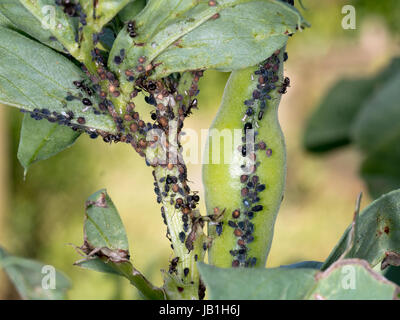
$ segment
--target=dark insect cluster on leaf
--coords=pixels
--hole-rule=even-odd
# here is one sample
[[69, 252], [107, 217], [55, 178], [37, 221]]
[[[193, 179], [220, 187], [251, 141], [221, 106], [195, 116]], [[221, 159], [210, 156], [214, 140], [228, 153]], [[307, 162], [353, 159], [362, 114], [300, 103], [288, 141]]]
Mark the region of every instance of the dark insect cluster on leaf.
[[129, 35], [131, 38], [135, 38], [137, 36], [136, 29], [136, 25], [135, 21], [129, 21], [127, 24], [127, 31]]

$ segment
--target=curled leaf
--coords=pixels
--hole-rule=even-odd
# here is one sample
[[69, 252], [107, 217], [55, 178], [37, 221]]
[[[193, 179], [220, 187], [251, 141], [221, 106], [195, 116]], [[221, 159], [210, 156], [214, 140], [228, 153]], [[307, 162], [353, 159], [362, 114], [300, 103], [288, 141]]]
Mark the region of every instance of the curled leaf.
[[7, 18], [9, 22], [6, 26], [16, 31], [21, 31], [27, 34], [41, 42], [59, 51], [64, 52], [64, 49], [62, 45], [54, 36], [52, 32], [47, 29], [45, 24], [43, 24], [22, 5], [19, 1], [13, 0], [2, 0], [0, 3], [0, 15], [3, 14]]
[[[60, 123], [84, 130], [100, 130], [111, 133], [116, 131], [114, 122], [111, 116], [107, 113], [100, 112], [98, 108], [99, 99], [96, 95], [91, 96], [76, 87], [73, 81], [88, 81], [83, 73], [76, 65], [60, 54], [41, 44], [29, 39], [14, 31], [0, 27], [0, 103], [16, 107], [35, 114], [35, 119], [47, 118], [54, 123]], [[87, 106], [82, 102], [85, 98], [93, 105]]]
[[47, 159], [72, 145], [81, 134], [65, 126], [61, 126], [56, 123], [51, 123], [45, 120], [38, 121], [33, 119], [28, 115], [25, 115], [22, 125], [19, 145], [17, 157], [21, 164], [25, 168], [25, 172], [34, 163], [38, 161]]
[[[189, 70], [213, 68], [224, 71], [229, 71], [253, 65], [263, 60], [285, 44], [289, 34], [295, 33], [297, 29], [306, 25], [305, 21], [294, 7], [277, 0], [260, 1], [242, 0], [223, 0], [217, 1], [215, 6], [205, 1], [151, 0], [135, 19], [131, 26], [121, 31], [110, 54], [109, 63], [115, 72], [121, 72], [130, 69], [137, 73], [155, 68], [154, 78], [166, 76], [174, 72], [181, 72]], [[113, 59], [122, 49], [126, 49], [126, 57], [122, 64], [116, 65]], [[144, 57], [145, 61], [141, 67], [137, 64], [140, 57]]]

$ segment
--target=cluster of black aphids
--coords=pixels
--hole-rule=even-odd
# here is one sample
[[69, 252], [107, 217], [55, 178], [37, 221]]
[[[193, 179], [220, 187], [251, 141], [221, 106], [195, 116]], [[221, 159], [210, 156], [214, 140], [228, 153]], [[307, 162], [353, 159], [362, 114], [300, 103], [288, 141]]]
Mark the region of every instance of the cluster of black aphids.
[[[253, 266], [256, 262], [256, 258], [248, 258], [248, 249], [247, 244], [248, 244], [254, 241], [254, 236], [252, 235], [254, 231], [254, 224], [247, 219], [238, 222], [231, 220], [228, 221], [228, 226], [234, 229], [233, 234], [238, 238], [237, 243], [239, 249], [231, 250], [229, 252], [234, 258], [232, 265], [234, 267], [241, 265], [249, 266]], [[236, 210], [231, 214], [235, 218], [240, 216], [240, 210]]]
[[45, 119], [52, 123], [57, 123], [60, 125], [64, 125], [70, 127], [72, 130], [77, 131], [86, 132], [93, 139], [97, 138], [98, 134], [94, 131], [88, 130], [90, 129], [85, 128], [86, 121], [84, 117], [80, 117], [76, 118], [77, 125], [71, 121], [75, 119], [75, 115], [71, 110], [59, 113], [54, 111], [52, 112], [45, 108], [42, 109], [36, 108], [32, 111], [28, 111], [23, 109], [19, 109], [24, 113], [29, 113], [31, 117], [36, 120], [40, 120]]
[[127, 31], [130, 37], [133, 38], [137, 36], [136, 30], [136, 26], [135, 21], [129, 21], [127, 24]]
[[56, 5], [63, 7], [63, 11], [69, 16], [72, 17], [79, 17], [82, 25], [86, 25], [87, 24], [86, 20], [87, 16], [83, 11], [81, 4], [79, 2], [77, 3], [73, 0], [57, 0], [55, 1]]
[[[251, 95], [250, 99], [243, 102], [246, 107], [243, 118], [244, 124], [243, 128], [244, 136], [241, 140], [244, 144], [239, 147], [242, 156], [250, 158], [256, 165], [252, 165], [249, 175], [248, 173], [240, 175], [242, 205], [241, 209], [237, 209], [232, 212], [232, 216], [233, 220], [228, 220], [228, 226], [233, 228], [233, 233], [237, 239], [237, 249], [228, 251], [234, 258], [232, 264], [233, 267], [243, 266], [250, 267], [256, 265], [256, 257], [249, 257], [247, 244], [253, 241], [254, 224], [249, 221], [254, 218], [255, 214], [264, 210], [263, 205], [259, 204], [261, 193], [266, 189], [266, 185], [261, 182], [259, 177], [256, 173], [258, 164], [256, 151], [264, 151], [268, 158], [272, 155], [272, 150], [268, 148], [265, 142], [261, 141], [250, 145], [246, 145], [246, 136], [248, 131], [259, 127], [257, 122], [262, 120], [267, 108], [267, 101], [271, 99], [271, 92], [279, 87], [278, 93], [286, 93], [286, 88], [290, 82], [288, 78], [285, 78], [280, 88], [278, 84], [279, 78], [278, 72], [280, 67], [281, 62], [278, 56], [279, 52], [277, 50], [271, 57], [264, 61], [254, 73], [252, 79], [257, 80], [257, 84]], [[222, 224], [218, 224], [216, 230], [218, 234], [222, 233]], [[259, 133], [258, 132], [254, 131], [254, 141]]]

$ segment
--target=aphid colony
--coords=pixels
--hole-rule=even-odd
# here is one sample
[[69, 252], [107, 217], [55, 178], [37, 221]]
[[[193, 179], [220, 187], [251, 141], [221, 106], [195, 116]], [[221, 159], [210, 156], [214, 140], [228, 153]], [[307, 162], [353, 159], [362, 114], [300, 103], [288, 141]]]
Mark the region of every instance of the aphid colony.
[[[171, 76], [155, 82], [146, 80], [143, 78], [135, 80], [135, 85], [149, 94], [145, 99], [148, 104], [154, 107], [154, 111], [151, 112], [151, 117], [155, 124], [153, 125], [162, 130], [167, 138], [164, 148], [167, 162], [162, 164], [157, 157], [146, 154], [146, 161], [156, 169], [153, 171], [154, 181], [154, 190], [157, 198], [157, 202], [162, 204], [161, 213], [164, 222], [167, 226], [167, 237], [171, 242], [171, 238], [166, 217], [167, 206], [175, 209], [175, 213], [168, 212], [171, 214], [179, 214], [182, 224], [182, 229], [178, 231], [178, 240], [190, 252], [193, 248], [193, 244], [196, 239], [198, 226], [203, 227], [205, 222], [200, 219], [199, 211], [195, 210], [198, 205], [200, 198], [197, 192], [191, 192], [190, 188], [187, 183], [187, 169], [185, 165], [175, 153], [180, 149], [179, 132], [182, 131], [184, 119], [190, 114], [192, 109], [197, 107], [197, 101], [195, 97], [198, 93], [198, 82], [203, 73], [202, 71], [194, 71], [191, 76], [192, 81], [188, 86], [187, 90], [180, 92], [179, 84], [178, 80]], [[174, 120], [177, 124], [178, 136], [176, 137], [177, 141], [169, 141], [169, 122]], [[172, 259], [169, 270], [170, 273], [178, 273], [176, 266], [178, 260]], [[190, 272], [189, 268], [183, 268], [181, 276], [185, 279]], [[167, 174], [158, 176], [158, 167], [161, 170], [166, 170]], [[178, 144], [177, 150], [169, 148], [170, 144]], [[174, 248], [172, 242], [170, 247]], [[204, 248], [207, 249], [207, 243]], [[151, 147], [151, 141], [149, 147]]]
[[82, 81], [77, 80], [73, 82], [74, 86], [82, 91], [82, 92], [75, 96], [69, 92], [65, 98], [66, 101], [63, 106], [66, 109], [60, 112], [52, 111], [45, 108], [42, 109], [36, 108], [32, 111], [24, 110], [22, 108], [20, 112], [29, 113], [33, 119], [38, 120], [45, 119], [52, 123], [57, 123], [60, 125], [64, 125], [69, 126], [72, 130], [77, 131], [86, 132], [91, 138], [95, 139], [100, 135], [104, 137], [108, 137], [112, 135], [100, 130], [91, 129], [86, 126], [86, 120], [84, 116], [76, 116], [72, 110], [68, 110], [68, 102], [75, 100], [79, 100], [83, 107], [82, 112], [83, 113], [90, 111], [96, 115], [100, 115], [101, 111], [94, 107], [92, 101], [88, 97], [84, 97], [83, 93], [90, 97], [94, 94], [92, 89]]
[[[179, 214], [182, 224], [178, 234], [179, 242], [185, 246], [187, 250], [192, 251], [198, 234], [198, 228], [203, 229], [204, 223], [197, 208], [200, 198], [196, 191], [192, 193], [187, 183], [187, 169], [184, 163], [168, 161], [172, 158], [180, 159], [179, 155], [181, 148], [179, 140], [179, 134], [183, 127], [185, 118], [189, 116], [197, 106], [198, 82], [204, 71], [195, 71], [190, 74], [191, 81], [182, 89], [179, 82], [181, 75], [172, 75], [157, 81], [152, 81], [147, 78], [153, 68], [145, 56], [139, 57], [134, 71], [128, 69], [122, 72], [128, 82], [132, 84], [132, 90], [128, 98], [122, 95], [119, 78], [107, 68], [105, 53], [95, 46], [99, 43], [99, 34], [94, 34], [92, 39], [93, 47], [91, 51], [91, 57], [95, 67], [89, 66], [82, 65], [82, 69], [87, 76], [87, 80], [77, 80], [72, 83], [79, 93], [67, 92], [64, 105], [65, 111], [59, 113], [50, 111], [46, 109], [35, 109], [31, 114], [32, 118], [39, 120], [43, 119], [63, 125], [67, 125], [73, 129], [88, 133], [92, 139], [101, 136], [105, 142], [123, 142], [131, 144], [138, 154], [145, 158], [147, 165], [154, 168], [153, 174], [155, 179], [154, 188], [158, 203], [163, 204], [161, 210], [164, 221], [167, 224], [165, 204], [172, 205]], [[161, 130], [169, 137], [169, 122], [174, 120], [177, 124], [177, 141], [172, 142], [167, 139], [164, 146], [167, 160], [166, 164], [161, 163], [146, 150], [157, 147], [157, 138], [153, 141], [146, 141], [147, 133], [153, 129]], [[117, 133], [113, 134], [91, 129], [86, 118], [81, 113], [98, 115], [105, 114], [110, 114], [117, 128]], [[86, 15], [82, 14], [81, 6], [70, 0], [57, 0], [56, 2], [70, 17], [80, 17], [81, 26], [80, 33], [86, 24]], [[133, 100], [142, 90], [145, 94], [145, 101], [154, 108], [151, 112], [152, 123], [146, 123], [135, 109], [135, 104]], [[187, 278], [191, 271], [187, 267], [182, 270], [177, 268], [178, 260], [172, 260], [170, 267], [170, 273], [177, 269], [183, 278]], [[69, 110], [68, 104], [73, 101], [79, 101], [83, 106], [77, 117], [73, 111]], [[125, 48], [111, 59], [117, 65], [121, 65], [125, 58]], [[127, 29], [131, 37], [137, 37], [135, 22], [127, 22]], [[165, 176], [157, 178], [156, 171], [160, 169], [168, 169], [170, 173]], [[121, 102], [125, 104], [124, 110], [116, 110], [116, 102], [120, 108]], [[208, 247], [209, 243], [203, 243], [201, 248], [204, 252]], [[179, 146], [174, 149], [169, 148], [176, 142]], [[167, 226], [167, 237], [169, 237], [169, 230]], [[76, 40], [81, 42], [82, 38]]]
[[[240, 194], [242, 203], [240, 208], [235, 209], [231, 214], [231, 220], [228, 221], [228, 227], [233, 228], [232, 232], [237, 239], [236, 246], [229, 251], [233, 258], [232, 263], [232, 267], [251, 267], [255, 265], [257, 261], [255, 257], [252, 257], [247, 244], [251, 243], [255, 240], [253, 235], [255, 227], [251, 220], [258, 214], [262, 214], [263, 209], [263, 205], [259, 204], [260, 198], [266, 189], [265, 181], [263, 182], [257, 174], [257, 168], [260, 163], [257, 159], [257, 154], [264, 153], [267, 157], [271, 156], [273, 151], [268, 147], [266, 141], [257, 141], [259, 123], [262, 119], [268, 108], [267, 101], [271, 100], [271, 91], [276, 90], [282, 94], [286, 92], [286, 88], [289, 84], [289, 78], [285, 78], [282, 84], [278, 83], [279, 79], [278, 72], [281, 63], [277, 54], [281, 52], [277, 51], [269, 58], [262, 63], [252, 76], [252, 81], [257, 81], [257, 85], [253, 92], [251, 97], [243, 102], [245, 108], [242, 120], [243, 124], [243, 135], [242, 139], [243, 145], [239, 146], [239, 151], [244, 158], [249, 158], [251, 165], [249, 169], [244, 163], [241, 167], [244, 171], [240, 178], [241, 187]], [[254, 142], [246, 140], [246, 135], [249, 130], [254, 130]], [[223, 226], [220, 222], [216, 227], [216, 232], [219, 236], [222, 232]]]
[[64, 13], [71, 17], [79, 17], [79, 21], [83, 26], [87, 25], [87, 21], [86, 20], [87, 16], [84, 12], [80, 3], [73, 0], [55, 0], [55, 4], [63, 8]]

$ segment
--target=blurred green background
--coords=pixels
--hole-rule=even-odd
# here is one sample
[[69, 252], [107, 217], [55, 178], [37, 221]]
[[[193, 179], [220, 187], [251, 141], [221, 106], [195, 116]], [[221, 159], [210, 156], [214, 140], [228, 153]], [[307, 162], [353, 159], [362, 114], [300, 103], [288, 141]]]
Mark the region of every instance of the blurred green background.
[[[302, 148], [302, 136], [306, 121], [312, 110], [333, 84], [344, 76], [369, 76], [384, 66], [400, 52], [400, 2], [396, 0], [377, 1], [373, 0], [344, 1], [332, 0], [302, 0], [307, 10], [302, 13], [313, 26], [291, 38], [287, 49], [289, 57], [285, 67], [286, 74], [291, 80], [291, 85], [280, 106], [280, 117], [288, 148], [288, 173], [285, 197], [277, 222], [273, 244], [267, 266], [272, 267], [303, 260], [324, 260], [352, 219], [356, 196], [360, 191], [364, 191], [363, 208], [370, 202], [366, 187], [357, 173], [362, 156], [353, 148], [344, 148], [320, 157], [308, 154]], [[128, 233], [134, 265], [158, 286], [162, 284], [160, 269], [166, 269], [172, 254], [160, 214], [160, 209], [154, 198], [151, 170], [145, 166], [143, 160], [126, 144], [107, 145], [100, 140], [94, 141], [83, 135], [73, 147], [48, 160], [35, 164], [30, 170], [24, 182], [23, 171], [16, 157], [22, 116], [16, 109], [1, 107], [0, 112], [0, 244], [13, 254], [42, 261], [61, 270], [72, 280], [73, 286], [69, 293], [69, 299], [139, 299], [138, 292], [123, 279], [73, 267], [72, 263], [80, 258], [69, 243], [81, 245], [84, 203], [88, 196], [103, 187], [107, 189], [120, 213]], [[228, 74], [207, 71], [200, 84], [199, 109], [187, 122], [186, 127], [198, 131], [208, 128], [218, 108]], [[346, 3], [356, 6], [357, 30], [343, 30], [341, 24], [343, 16], [341, 9]], [[188, 165], [192, 190], [198, 190], [203, 194], [201, 179], [201, 165]], [[8, 279], [0, 272], [0, 298], [19, 298]], [[205, 212], [203, 203], [201, 210]]]

